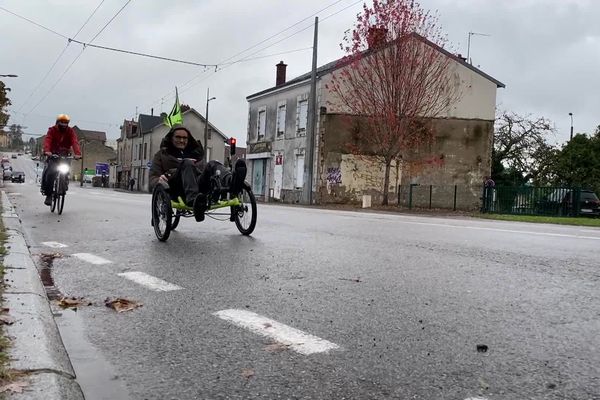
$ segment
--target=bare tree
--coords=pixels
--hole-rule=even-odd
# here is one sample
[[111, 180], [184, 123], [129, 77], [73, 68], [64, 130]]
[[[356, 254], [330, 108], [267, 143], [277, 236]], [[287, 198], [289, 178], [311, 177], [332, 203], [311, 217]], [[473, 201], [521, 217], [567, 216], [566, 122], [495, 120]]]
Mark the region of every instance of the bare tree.
[[503, 111], [496, 119], [494, 137], [494, 144], [492, 156], [494, 169], [492, 173], [495, 181], [502, 181], [500, 174], [504, 168], [520, 174], [524, 181], [532, 180], [537, 183], [545, 183], [550, 179], [557, 149], [548, 143], [549, 135], [554, 134], [555, 130], [550, 121], [543, 117], [522, 116], [512, 112]]
[[366, 122], [353, 131], [354, 145], [348, 144], [352, 152], [360, 156], [374, 157], [385, 165], [382, 204], [387, 205], [391, 162], [414, 155], [413, 151], [431, 144], [434, 136], [432, 118], [445, 116], [450, 108], [459, 98], [459, 80], [453, 69], [452, 58], [442, 50], [447, 43], [438, 24], [437, 17], [422, 9], [417, 2], [410, 0], [374, 0], [371, 8], [364, 5], [362, 14], [358, 15], [354, 29], [347, 33], [341, 46], [348, 55], [341, 60], [343, 67], [333, 77], [329, 88], [336, 99], [345, 107], [346, 111]]

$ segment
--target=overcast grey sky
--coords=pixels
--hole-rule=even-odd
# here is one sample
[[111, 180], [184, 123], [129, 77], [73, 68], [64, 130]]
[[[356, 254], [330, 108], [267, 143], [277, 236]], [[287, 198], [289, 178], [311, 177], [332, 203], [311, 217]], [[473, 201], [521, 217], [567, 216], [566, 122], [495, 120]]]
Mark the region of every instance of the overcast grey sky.
[[[210, 102], [209, 119], [228, 136], [236, 136], [241, 143], [245, 143], [248, 115], [246, 96], [273, 86], [275, 79], [275, 64], [282, 60], [288, 64], [287, 77], [292, 78], [310, 70], [314, 13], [319, 12], [319, 65], [342, 57], [339, 47], [345, 30], [351, 29], [363, 3], [352, 0], [174, 0], [170, 2], [155, 0], [35, 0], [0, 0], [0, 7], [27, 18], [71, 39], [101, 2], [99, 9], [75, 38], [88, 43], [126, 3], [126, 8], [94, 39], [93, 44], [207, 64], [245, 60], [218, 70], [146, 58], [88, 47], [80, 56], [82, 46], [41, 28], [0, 9], [0, 74], [18, 74], [19, 78], [2, 78], [10, 89], [12, 121], [26, 126], [25, 132], [44, 134], [58, 113], [69, 113], [74, 124], [86, 129], [106, 131], [109, 138], [117, 138], [123, 119], [135, 117], [135, 113], [168, 112], [174, 102], [174, 86], [179, 88], [180, 100], [205, 114], [207, 87], [216, 100]], [[498, 91], [497, 104], [500, 109], [546, 117], [555, 123], [558, 135], [551, 142], [562, 142], [569, 137], [570, 121], [569, 112], [573, 112], [575, 132], [592, 132], [600, 122], [600, 23], [600, 0], [421, 0], [425, 9], [436, 10], [454, 51], [466, 55], [468, 31], [491, 35], [472, 36], [470, 54], [474, 65], [507, 85]], [[58, 58], [55, 68], [49, 69]]]

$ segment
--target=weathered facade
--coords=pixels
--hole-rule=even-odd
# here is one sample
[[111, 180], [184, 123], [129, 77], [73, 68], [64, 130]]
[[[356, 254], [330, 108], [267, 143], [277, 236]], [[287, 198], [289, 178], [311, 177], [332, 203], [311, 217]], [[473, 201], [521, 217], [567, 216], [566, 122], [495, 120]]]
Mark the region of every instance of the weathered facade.
[[[461, 185], [474, 188], [466, 191], [472, 198], [461, 199], [461, 208], [472, 208], [480, 196], [479, 190], [484, 176], [489, 174], [491, 167], [491, 153], [497, 88], [505, 86], [458, 57], [435, 47], [452, 61], [452, 71], [461, 94], [460, 100], [448, 108], [443, 118], [434, 119], [435, 140], [432, 146], [393, 164], [390, 173], [390, 202], [396, 200], [399, 184], [439, 185]], [[305, 176], [306, 134], [310, 80], [308, 73], [285, 83], [285, 63], [277, 64], [276, 86], [247, 97], [249, 105], [248, 126], [248, 147], [249, 179], [258, 198], [267, 201], [301, 202]], [[384, 165], [372, 156], [353, 154], [347, 145], [352, 142], [352, 119], [327, 88], [335, 71], [344, 67], [338, 60], [317, 69], [317, 116], [313, 184], [314, 199], [318, 202], [358, 202], [364, 194], [371, 195], [375, 203], [381, 200], [384, 177]]]

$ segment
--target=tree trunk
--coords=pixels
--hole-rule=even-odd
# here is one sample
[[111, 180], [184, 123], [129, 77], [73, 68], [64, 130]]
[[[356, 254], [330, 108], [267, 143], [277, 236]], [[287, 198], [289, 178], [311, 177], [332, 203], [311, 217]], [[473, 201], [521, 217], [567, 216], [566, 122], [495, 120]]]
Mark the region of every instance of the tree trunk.
[[390, 160], [386, 160], [385, 165], [385, 174], [384, 181], [383, 196], [382, 205], [388, 205], [389, 189], [390, 172], [391, 164], [391, 158]]

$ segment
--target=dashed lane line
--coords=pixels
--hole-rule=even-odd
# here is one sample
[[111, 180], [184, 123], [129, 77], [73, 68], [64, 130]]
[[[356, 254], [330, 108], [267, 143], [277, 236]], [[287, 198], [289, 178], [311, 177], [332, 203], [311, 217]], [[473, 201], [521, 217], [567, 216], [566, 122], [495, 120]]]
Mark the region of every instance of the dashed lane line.
[[179, 286], [165, 281], [140, 271], [131, 271], [129, 272], [119, 273], [118, 275], [123, 277], [148, 288], [152, 290], [159, 291], [171, 291], [184, 289]]
[[55, 248], [64, 248], [68, 247], [68, 245], [57, 242], [50, 241], [48, 242], [42, 242], [43, 245], [48, 247]]
[[260, 315], [246, 310], [230, 309], [212, 313], [217, 317], [249, 330], [254, 333], [270, 338], [280, 343], [288, 346], [292, 349], [301, 354], [306, 355], [325, 352], [339, 348], [339, 346], [333, 343]]
[[88, 253], [77, 253], [73, 254], [73, 256], [78, 258], [89, 263], [99, 265], [112, 263], [111, 261], [95, 255]]

